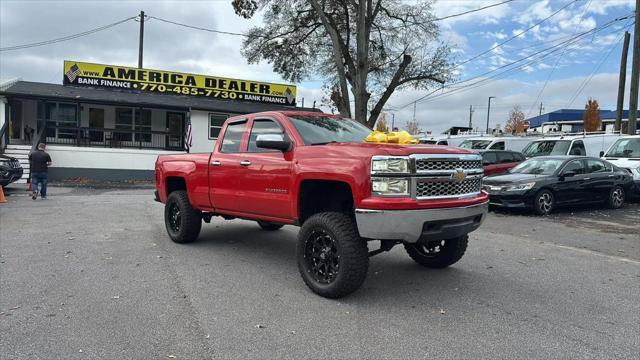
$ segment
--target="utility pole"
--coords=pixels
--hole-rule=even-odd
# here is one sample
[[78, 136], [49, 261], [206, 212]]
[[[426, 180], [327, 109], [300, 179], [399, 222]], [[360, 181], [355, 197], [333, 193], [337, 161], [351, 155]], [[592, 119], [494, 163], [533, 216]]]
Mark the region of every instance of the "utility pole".
[[393, 113], [392, 116], [391, 132], [392, 131], [396, 131], [394, 130], [395, 126], [395, 113]]
[[628, 50], [630, 39], [630, 34], [626, 31], [624, 35], [624, 41], [622, 51], [620, 68], [619, 81], [618, 95], [616, 111], [616, 116], [614, 128], [615, 131], [621, 131], [621, 123], [624, 104], [624, 94], [626, 78], [626, 74], [627, 60]]
[[470, 105], [469, 112], [469, 124], [468, 126], [471, 130], [472, 128], [472, 116], [474, 111], [473, 109], [473, 105]]
[[486, 124], [486, 134], [489, 134], [489, 125], [490, 113], [491, 99], [496, 97], [494, 96], [489, 96], [488, 101], [487, 117]]
[[539, 116], [543, 115], [542, 114], [543, 108], [543, 104], [541, 101], [539, 109]]
[[418, 101], [414, 102], [413, 115], [413, 120], [415, 123], [416, 117], [416, 106], [417, 102]]
[[139, 45], [138, 64], [138, 68], [142, 68], [143, 66], [143, 49], [144, 29], [144, 17], [145, 19], [144, 11], [141, 11], [139, 17], [140, 15], [140, 22], [139, 41]]
[[628, 123], [628, 134], [633, 135], [635, 134], [637, 127], [637, 117], [640, 75], [640, 4], [640, 0], [636, 0], [635, 15], [634, 37], [633, 48], [631, 83]]

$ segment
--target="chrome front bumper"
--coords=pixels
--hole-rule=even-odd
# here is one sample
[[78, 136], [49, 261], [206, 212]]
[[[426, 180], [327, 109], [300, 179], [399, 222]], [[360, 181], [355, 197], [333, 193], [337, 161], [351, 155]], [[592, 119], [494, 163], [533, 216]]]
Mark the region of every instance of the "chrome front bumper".
[[377, 240], [397, 240], [412, 243], [435, 240], [449, 239], [464, 235], [477, 229], [485, 219], [488, 211], [488, 202], [465, 207], [410, 210], [386, 210], [356, 209], [355, 213], [358, 229], [361, 237]]

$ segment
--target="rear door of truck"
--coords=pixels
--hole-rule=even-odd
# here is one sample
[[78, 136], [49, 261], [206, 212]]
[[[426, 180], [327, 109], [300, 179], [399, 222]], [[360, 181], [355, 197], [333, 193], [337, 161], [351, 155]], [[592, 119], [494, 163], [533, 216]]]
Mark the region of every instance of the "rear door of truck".
[[238, 211], [242, 208], [243, 202], [242, 200], [246, 194], [242, 192], [242, 182], [247, 169], [241, 164], [243, 157], [241, 150], [244, 143], [248, 119], [240, 119], [227, 124], [222, 133], [220, 138], [216, 143], [215, 148], [210, 158], [209, 169], [209, 196], [210, 202], [216, 210], [231, 211]]

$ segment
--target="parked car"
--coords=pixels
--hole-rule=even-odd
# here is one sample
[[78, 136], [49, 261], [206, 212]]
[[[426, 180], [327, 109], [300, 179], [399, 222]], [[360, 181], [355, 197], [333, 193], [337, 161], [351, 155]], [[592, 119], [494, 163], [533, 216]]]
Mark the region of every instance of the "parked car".
[[626, 193], [630, 188], [632, 179], [628, 172], [606, 161], [591, 157], [559, 156], [544, 156], [529, 159], [510, 170], [508, 174], [486, 177], [483, 181], [483, 189], [489, 193], [491, 205], [509, 208], [530, 208], [540, 215], [550, 214], [557, 206], [582, 204], [602, 202], [615, 209], [623, 205]]
[[[212, 216], [255, 220], [263, 230], [274, 231], [286, 224], [301, 226], [298, 236], [296, 257], [300, 274], [309, 288], [321, 296], [335, 298], [344, 296], [358, 289], [366, 278], [370, 256], [389, 250], [396, 244], [403, 244], [410, 257], [420, 265], [432, 268], [444, 268], [458, 261], [463, 255], [467, 246], [468, 233], [478, 228], [485, 218], [488, 207], [488, 195], [481, 191], [482, 173], [481, 156], [470, 151], [458, 148], [362, 142], [372, 131], [354, 120], [328, 114], [293, 112], [269, 112], [237, 116], [226, 120], [212, 153], [159, 156], [156, 162], [156, 199], [165, 204], [164, 218], [168, 235], [175, 243], [193, 242], [200, 233], [202, 221], [209, 222]], [[381, 248], [369, 252], [366, 242], [380, 239]]]
[[632, 175], [634, 182], [633, 193], [636, 197], [640, 196], [640, 135], [633, 135], [619, 138], [608, 150], [601, 155], [601, 157], [619, 167], [627, 170]]
[[468, 134], [464, 134], [454, 135], [428, 135], [419, 137], [419, 143], [424, 144], [439, 145], [454, 146], [458, 146], [465, 140], [470, 138], [477, 137], [477, 133], [473, 134]]
[[521, 162], [525, 160], [525, 158], [521, 153], [513, 151], [493, 150], [488, 150], [484, 151], [480, 151], [483, 161], [484, 176], [498, 175], [506, 172]]
[[520, 151], [531, 142], [532, 138], [522, 137], [485, 136], [487, 137], [479, 137], [467, 139], [460, 143], [458, 146], [462, 148], [477, 150], [501, 150]]
[[621, 137], [617, 134], [595, 134], [591, 135], [568, 135], [540, 138], [532, 141], [521, 151], [527, 158], [539, 156], [571, 155], [580, 156], [584, 156], [601, 157], [600, 152], [608, 149], [608, 147]]
[[18, 180], [22, 177], [23, 173], [23, 169], [18, 159], [4, 155], [0, 155], [0, 186], [5, 186]]

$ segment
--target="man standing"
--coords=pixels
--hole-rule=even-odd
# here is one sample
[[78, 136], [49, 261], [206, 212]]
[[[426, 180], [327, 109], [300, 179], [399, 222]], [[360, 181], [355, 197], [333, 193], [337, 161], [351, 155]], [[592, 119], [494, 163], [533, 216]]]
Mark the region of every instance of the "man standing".
[[46, 200], [47, 194], [48, 166], [50, 166], [52, 162], [49, 154], [44, 151], [47, 146], [43, 143], [39, 143], [37, 147], [37, 151], [33, 152], [29, 155], [32, 187], [32, 199], [36, 200], [38, 194], [39, 184], [40, 186], [40, 193], [42, 198]]

